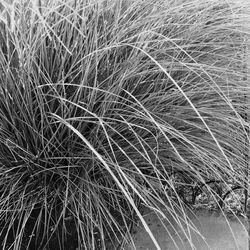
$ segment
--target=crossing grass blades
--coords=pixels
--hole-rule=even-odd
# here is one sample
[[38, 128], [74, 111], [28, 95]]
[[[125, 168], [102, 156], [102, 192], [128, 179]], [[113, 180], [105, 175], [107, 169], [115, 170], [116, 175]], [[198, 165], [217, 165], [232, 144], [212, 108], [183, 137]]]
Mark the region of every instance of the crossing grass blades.
[[217, 180], [227, 185], [227, 179], [239, 186], [246, 184], [246, 146], [248, 142], [247, 132], [249, 125], [242, 115], [249, 113], [249, 84], [246, 80], [246, 43], [248, 36], [244, 21], [246, 8], [234, 1], [194, 0], [158, 0], [154, 2], [149, 0], [43, 1], [5, 1], [0, 4], [1, 17], [0, 30], [0, 228], [1, 249], [93, 249], [115, 249], [131, 240], [131, 230], [136, 221], [141, 221], [159, 250], [159, 245], [143, 219], [143, 207], [150, 207], [157, 211], [167, 210], [178, 218], [172, 207], [178, 207], [184, 215], [184, 202], [180, 193], [180, 176], [198, 183], [205, 183], [209, 180]]

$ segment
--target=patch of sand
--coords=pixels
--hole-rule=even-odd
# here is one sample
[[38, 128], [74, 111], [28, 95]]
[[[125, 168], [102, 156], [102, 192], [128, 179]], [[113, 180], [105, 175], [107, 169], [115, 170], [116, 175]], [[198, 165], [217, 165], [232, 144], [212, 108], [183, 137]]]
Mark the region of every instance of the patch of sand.
[[[192, 224], [192, 228], [185, 226], [187, 224], [183, 221], [179, 224], [170, 213], [166, 211], [167, 212], [163, 216], [151, 211], [148, 209], [145, 214], [144, 218], [155, 237], [162, 250], [189, 250], [193, 249], [200, 250], [248, 250], [248, 244], [247, 233], [244, 220], [234, 217], [227, 218], [220, 212], [211, 211], [204, 209], [197, 210], [195, 213], [187, 212], [188, 216], [185, 220], [189, 220]], [[128, 246], [124, 247], [124, 250], [153, 250], [157, 249], [154, 245], [148, 234], [140, 223], [136, 228], [136, 232], [134, 235], [134, 246]], [[189, 242], [191, 238], [193, 245]]]

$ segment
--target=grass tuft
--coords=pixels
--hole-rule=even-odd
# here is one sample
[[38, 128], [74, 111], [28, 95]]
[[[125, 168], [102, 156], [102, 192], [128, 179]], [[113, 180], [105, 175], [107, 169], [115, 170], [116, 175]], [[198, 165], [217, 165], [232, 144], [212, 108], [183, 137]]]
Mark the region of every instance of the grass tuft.
[[215, 199], [219, 198], [206, 182], [212, 181], [226, 185], [243, 186], [246, 181], [245, 173], [249, 123], [245, 120], [249, 110], [249, 88], [246, 78], [246, 45], [248, 34], [244, 25], [245, 11], [241, 5], [230, 1], [158, 0], [154, 3], [148, 0], [66, 1], [4, 1], [0, 5], [1, 16], [0, 31], [0, 228], [0, 241], [3, 249], [70, 249], [70, 246], [80, 249], [103, 249], [124, 243], [122, 238], [131, 239], [131, 229], [135, 221], [139, 218], [150, 235], [156, 246], [160, 249], [158, 244], [142, 216], [144, 206], [160, 211], [166, 209], [179, 219], [173, 207], [178, 207], [183, 213], [187, 197], [183, 192], [188, 190], [187, 186], [206, 185]]

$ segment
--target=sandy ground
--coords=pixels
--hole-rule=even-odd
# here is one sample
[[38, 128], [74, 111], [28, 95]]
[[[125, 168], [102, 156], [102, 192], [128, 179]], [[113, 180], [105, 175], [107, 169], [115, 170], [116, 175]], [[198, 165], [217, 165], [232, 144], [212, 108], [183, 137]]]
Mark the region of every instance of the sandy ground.
[[[195, 215], [188, 211], [188, 218], [193, 224], [193, 229], [191, 228], [183, 230], [181, 228], [171, 215], [167, 212], [165, 213], [166, 217], [161, 216], [149, 210], [145, 213], [144, 217], [162, 250], [189, 250], [193, 249], [200, 250], [248, 250], [248, 245], [247, 232], [244, 225], [245, 224], [243, 219], [239, 219], [235, 217], [227, 218], [220, 212], [210, 211], [203, 209], [195, 212]], [[157, 249], [154, 245], [147, 232], [143, 229], [142, 225], [138, 225], [135, 231], [134, 238], [134, 246], [125, 246], [123, 250], [153, 250]], [[192, 239], [193, 245], [192, 247], [189, 239]], [[185, 224], [183, 221], [181, 224]], [[196, 230], [200, 232], [199, 234]]]

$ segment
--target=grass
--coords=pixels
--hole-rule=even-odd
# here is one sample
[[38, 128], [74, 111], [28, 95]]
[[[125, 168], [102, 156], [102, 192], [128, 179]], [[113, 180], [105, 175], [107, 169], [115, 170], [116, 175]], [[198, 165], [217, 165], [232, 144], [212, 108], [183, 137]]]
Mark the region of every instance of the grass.
[[246, 49], [248, 34], [244, 21], [246, 8], [237, 3], [227, 1], [201, 0], [158, 0], [154, 3], [148, 0], [65, 1], [25, 1], [3, 2], [0, 6], [2, 14], [0, 29], [0, 198], [1, 241], [3, 249], [71, 249], [105, 249], [107, 242], [111, 244], [122, 243], [122, 237], [131, 238], [130, 230], [135, 220], [140, 219], [159, 250], [158, 243], [143, 219], [141, 205], [152, 207], [156, 210], [162, 210], [162, 206], [171, 212], [176, 205], [184, 212], [184, 202], [180, 191], [181, 183], [205, 183], [210, 180], [220, 181], [226, 185], [228, 180], [236, 185], [247, 185], [246, 177], [248, 137], [249, 85], [246, 79]]

